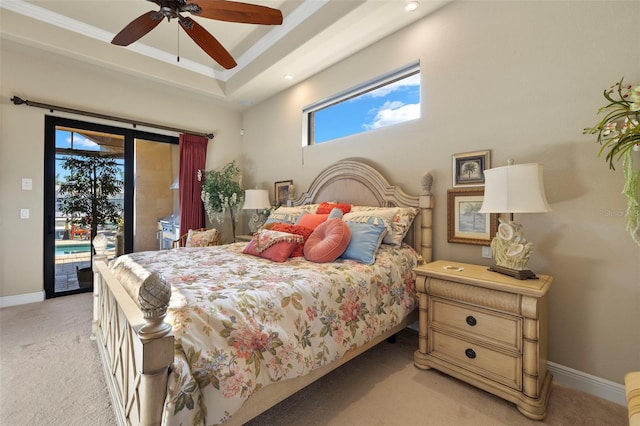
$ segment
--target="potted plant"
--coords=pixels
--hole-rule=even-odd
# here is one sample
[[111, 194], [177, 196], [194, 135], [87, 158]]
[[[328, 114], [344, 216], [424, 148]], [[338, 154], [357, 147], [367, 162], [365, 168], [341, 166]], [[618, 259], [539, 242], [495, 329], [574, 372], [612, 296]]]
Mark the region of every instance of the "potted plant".
[[235, 161], [232, 161], [219, 170], [198, 171], [198, 180], [203, 181], [201, 195], [202, 200], [208, 217], [211, 223], [215, 221], [220, 224], [224, 221], [225, 217], [228, 211], [231, 219], [232, 232], [234, 242], [236, 237], [236, 223], [239, 217], [239, 212], [243, 199], [243, 191], [241, 187], [241, 173], [239, 168], [235, 165]]
[[[114, 159], [101, 156], [97, 153], [92, 155], [84, 154], [66, 157], [61, 166], [70, 173], [60, 185], [60, 192], [63, 197], [61, 204], [61, 210], [67, 217], [73, 225], [90, 226], [90, 236], [91, 241], [97, 235], [98, 227], [111, 223], [116, 224], [121, 216], [121, 208], [112, 198], [123, 190], [123, 182], [120, 178], [120, 166]], [[77, 268], [78, 274], [78, 280], [81, 287], [90, 287], [93, 280], [91, 267], [87, 268]], [[93, 248], [90, 255], [93, 256]]]
[[640, 244], [640, 168], [633, 165], [632, 152], [640, 150], [640, 86], [625, 85], [622, 80], [605, 90], [603, 94], [608, 104], [598, 109], [598, 114], [604, 114], [603, 119], [593, 127], [584, 129], [583, 134], [597, 134], [597, 141], [601, 146], [598, 156], [605, 154], [605, 159], [609, 164], [610, 169], [615, 170], [614, 162], [622, 160], [622, 170], [625, 183], [623, 191], [627, 201], [627, 229], [635, 243]]

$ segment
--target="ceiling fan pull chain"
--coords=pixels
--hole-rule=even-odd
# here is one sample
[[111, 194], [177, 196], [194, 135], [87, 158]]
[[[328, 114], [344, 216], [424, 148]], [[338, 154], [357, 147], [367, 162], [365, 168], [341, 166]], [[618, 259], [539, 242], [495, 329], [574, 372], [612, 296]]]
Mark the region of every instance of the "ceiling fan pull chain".
[[180, 31], [179, 26], [176, 26], [178, 36], [177, 41], [177, 62], [180, 62]]

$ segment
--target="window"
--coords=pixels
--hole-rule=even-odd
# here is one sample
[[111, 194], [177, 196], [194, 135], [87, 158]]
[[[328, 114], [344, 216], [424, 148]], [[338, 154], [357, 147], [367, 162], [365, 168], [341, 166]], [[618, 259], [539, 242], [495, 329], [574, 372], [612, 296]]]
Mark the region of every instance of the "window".
[[420, 72], [419, 63], [415, 63], [398, 70], [394, 71], [329, 98], [303, 108], [303, 146], [318, 144], [331, 140], [371, 130], [390, 125], [420, 118], [421, 114], [420, 95]]

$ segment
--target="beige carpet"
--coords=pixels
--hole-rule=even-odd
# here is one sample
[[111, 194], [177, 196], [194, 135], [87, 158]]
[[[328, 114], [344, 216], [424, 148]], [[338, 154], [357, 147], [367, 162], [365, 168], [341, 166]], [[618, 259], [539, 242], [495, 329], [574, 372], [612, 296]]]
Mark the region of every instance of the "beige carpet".
[[[531, 421], [522, 416], [512, 404], [435, 371], [420, 371], [411, 364], [417, 338], [414, 332], [407, 330], [400, 334], [396, 344], [383, 343], [313, 384], [250, 422], [251, 426], [274, 425], [389, 425], [393, 426], [420, 425], [608, 425], [623, 426], [627, 424], [627, 408], [565, 387], [554, 385], [546, 419], [542, 422]], [[89, 293], [50, 300], [40, 303], [0, 309], [0, 424], [9, 426], [66, 425], [115, 425], [95, 343], [89, 339], [91, 322], [92, 298]]]

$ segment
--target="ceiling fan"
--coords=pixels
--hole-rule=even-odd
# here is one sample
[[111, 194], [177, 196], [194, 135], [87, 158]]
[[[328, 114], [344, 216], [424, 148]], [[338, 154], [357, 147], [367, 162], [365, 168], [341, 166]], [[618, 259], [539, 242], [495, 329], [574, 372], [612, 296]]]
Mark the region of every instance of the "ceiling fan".
[[191, 18], [182, 16], [181, 13], [186, 12], [205, 18], [231, 22], [270, 25], [281, 25], [283, 20], [281, 11], [269, 7], [224, 0], [146, 0], [157, 4], [161, 10], [147, 12], [131, 22], [114, 37], [111, 43], [115, 45], [126, 46], [138, 40], [152, 30], [166, 17], [168, 21], [174, 18], [178, 19], [180, 26], [198, 46], [202, 49], [215, 61], [225, 68], [230, 69], [237, 65], [236, 61], [220, 42], [205, 29]]

